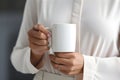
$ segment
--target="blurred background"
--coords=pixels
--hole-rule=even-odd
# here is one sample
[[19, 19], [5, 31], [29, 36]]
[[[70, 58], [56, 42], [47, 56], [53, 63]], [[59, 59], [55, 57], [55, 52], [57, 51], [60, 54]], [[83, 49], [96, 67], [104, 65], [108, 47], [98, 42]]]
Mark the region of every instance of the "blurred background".
[[14, 44], [15, 45], [18, 34], [22, 19], [24, 7], [26, 0], [0, 0], [0, 80], [32, 80], [32, 79], [34, 75], [22, 74], [16, 71], [11, 64], [10, 59], [11, 52], [13, 48]]

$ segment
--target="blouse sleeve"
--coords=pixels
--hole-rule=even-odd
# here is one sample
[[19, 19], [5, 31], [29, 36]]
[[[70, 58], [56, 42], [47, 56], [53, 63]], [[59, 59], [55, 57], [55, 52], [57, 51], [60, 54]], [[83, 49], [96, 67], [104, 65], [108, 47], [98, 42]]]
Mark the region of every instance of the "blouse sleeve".
[[31, 73], [33, 74], [38, 72], [39, 70], [34, 67], [31, 63], [30, 58], [30, 52], [28, 37], [27, 33], [33, 25], [37, 24], [37, 7], [36, 7], [37, 5], [36, 0], [27, 0], [26, 3], [25, 9], [24, 12], [23, 19], [21, 27], [18, 38], [17, 42], [13, 50], [11, 57], [11, 61], [16, 70], [23, 73]]
[[120, 58], [118, 57], [105, 58], [101, 58], [90, 56], [88, 56], [84, 55], [84, 75], [83, 80], [119, 80], [120, 78]]
[[[84, 80], [120, 80], [120, 55], [116, 57], [103, 58], [91, 56], [84, 55], [84, 71], [83, 76], [84, 74], [83, 79]], [[120, 51], [120, 35], [119, 33], [118, 43], [119, 53]]]

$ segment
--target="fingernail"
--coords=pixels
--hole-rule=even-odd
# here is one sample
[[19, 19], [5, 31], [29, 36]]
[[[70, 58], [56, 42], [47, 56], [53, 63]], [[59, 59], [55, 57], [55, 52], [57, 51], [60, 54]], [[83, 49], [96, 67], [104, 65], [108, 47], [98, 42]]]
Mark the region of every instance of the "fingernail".
[[47, 34], [48, 37], [50, 37], [50, 34]]
[[49, 34], [52, 35], [52, 34], [49, 30]]
[[51, 35], [51, 34], [47, 34], [47, 35], [50, 39]]

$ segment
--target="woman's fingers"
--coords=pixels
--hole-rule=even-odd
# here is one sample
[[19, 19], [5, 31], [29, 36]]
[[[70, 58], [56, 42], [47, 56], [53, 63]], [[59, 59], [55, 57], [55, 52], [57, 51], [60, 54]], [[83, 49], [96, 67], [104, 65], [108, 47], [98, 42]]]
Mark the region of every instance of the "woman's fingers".
[[57, 63], [51, 62], [54, 68], [60, 70], [62, 70], [69, 71], [68, 67], [66, 65]]
[[[55, 60], [51, 60], [51, 62], [56, 69], [60, 67], [60, 70], [71, 71], [73, 71], [80, 68], [78, 66], [80, 65], [76, 66], [72, 66], [68, 65], [67, 64], [65, 61], [61, 62], [62, 60], [60, 62], [58, 61], [56, 62]], [[66, 64], [65, 65], [65, 63], [66, 63]]]
[[50, 55], [50, 58], [53, 63], [61, 64], [68, 65], [69, 65], [70, 61], [70, 60], [63, 58], [55, 57], [54, 55]]
[[28, 36], [29, 34], [30, 38], [33, 37], [39, 39], [47, 39], [47, 36], [43, 33], [39, 31], [36, 31], [32, 29], [28, 32]]
[[47, 29], [44, 29], [46, 28], [42, 25], [35, 25], [31, 30], [30, 29], [28, 33], [29, 41], [29, 45], [31, 49], [33, 52], [34, 53], [39, 54], [45, 52], [49, 50], [48, 43], [48, 37], [51, 37], [47, 35], [49, 34], [49, 33]]
[[80, 71], [79, 67], [78, 70], [76, 67], [72, 67], [60, 64], [59, 64], [52, 62], [51, 63], [55, 69], [59, 70], [60, 71], [65, 74], [70, 75], [74, 75], [79, 72], [80, 72]]
[[[83, 56], [79, 53], [64, 53], [62, 54], [61, 52], [59, 55], [58, 53], [56, 57], [56, 55], [54, 56], [55, 55], [50, 56], [51, 62], [54, 68], [57, 69], [65, 74], [72, 75], [78, 74], [83, 72], [83, 64], [84, 66], [83, 60]], [[67, 56], [71, 57], [72, 58], [67, 58]]]
[[28, 33], [28, 35], [34, 37], [34, 38], [43, 39], [48, 39], [46, 38], [50, 37], [50, 33], [43, 25], [39, 24], [36, 25], [32, 28], [34, 29], [31, 29]]
[[[73, 59], [71, 58], [72, 59], [60, 58], [53, 55], [50, 55], [50, 58], [53, 63], [60, 64], [67, 66], [69, 66], [67, 68], [71, 70], [72, 68], [76, 68], [76, 69], [78, 68], [73, 66], [76, 65], [77, 62]], [[78, 64], [78, 66], [79, 66], [79, 65]], [[71, 67], [72, 66], [74, 67]]]
[[71, 59], [71, 58], [75, 58], [76, 57], [76, 53], [71, 53], [73, 52], [69, 53], [71, 52], [63, 52], [65, 53], [61, 52], [57, 52], [56, 54], [55, 52], [55, 56], [62, 58]]
[[51, 34], [50, 33], [42, 24], [38, 24], [34, 26], [33, 29], [37, 31], [40, 31], [47, 35]]
[[35, 38], [31, 37], [29, 40], [30, 42], [39, 46], [47, 46], [49, 44], [48, 41], [49, 40], [42, 40]]

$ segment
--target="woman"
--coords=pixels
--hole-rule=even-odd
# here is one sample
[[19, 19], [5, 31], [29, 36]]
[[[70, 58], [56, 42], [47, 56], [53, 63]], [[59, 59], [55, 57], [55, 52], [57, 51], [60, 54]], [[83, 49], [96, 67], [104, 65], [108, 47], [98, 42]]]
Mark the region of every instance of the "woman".
[[[27, 0], [22, 24], [18, 39], [13, 51], [11, 58], [12, 63], [16, 69], [18, 71], [19, 71], [23, 73], [29, 73], [36, 74], [34, 80], [119, 80], [120, 76], [119, 77], [120, 73], [119, 42], [118, 44], [119, 40], [118, 34], [119, 36], [120, 18], [120, 0]], [[51, 37], [50, 32], [46, 30], [45, 26], [46, 27], [50, 27], [54, 24], [56, 24], [57, 23], [73, 23], [77, 24], [78, 31], [77, 32], [77, 40], [76, 53], [71, 53], [67, 54], [63, 53], [58, 53], [55, 55], [50, 55], [48, 44], [48, 38]]]

